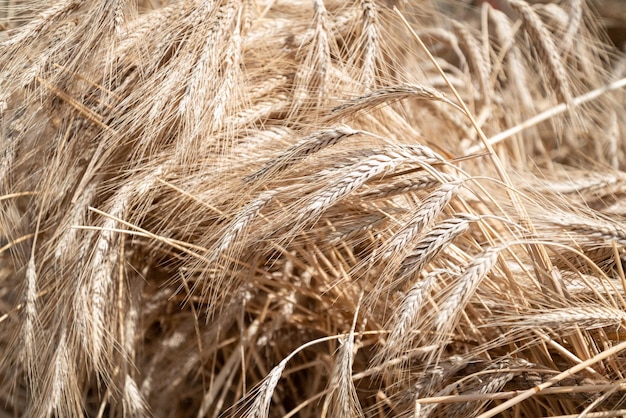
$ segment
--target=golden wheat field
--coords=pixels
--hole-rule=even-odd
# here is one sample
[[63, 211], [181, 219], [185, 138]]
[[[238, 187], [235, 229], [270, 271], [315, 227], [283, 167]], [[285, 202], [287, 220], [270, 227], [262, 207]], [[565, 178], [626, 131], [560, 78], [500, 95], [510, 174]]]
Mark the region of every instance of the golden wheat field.
[[542, 2], [507, 0], [484, 2], [429, 0], [85, 0], [25, 1], [3, 0], [0, 9], [0, 418], [19, 417], [257, 417], [554, 418], [626, 416], [626, 104], [626, 56], [607, 41], [593, 1], [577, 0]]

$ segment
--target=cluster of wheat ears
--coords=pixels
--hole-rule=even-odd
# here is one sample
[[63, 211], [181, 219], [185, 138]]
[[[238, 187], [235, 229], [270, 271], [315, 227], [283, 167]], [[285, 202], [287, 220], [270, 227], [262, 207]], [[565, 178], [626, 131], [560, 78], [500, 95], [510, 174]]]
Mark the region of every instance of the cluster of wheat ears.
[[490, 417], [620, 416], [626, 413], [626, 275], [626, 175], [625, 58], [603, 41], [590, 6], [583, 0], [539, 4], [516, 0], [472, 8], [460, 1], [341, 0], [1, 1], [0, 6], [0, 417]]

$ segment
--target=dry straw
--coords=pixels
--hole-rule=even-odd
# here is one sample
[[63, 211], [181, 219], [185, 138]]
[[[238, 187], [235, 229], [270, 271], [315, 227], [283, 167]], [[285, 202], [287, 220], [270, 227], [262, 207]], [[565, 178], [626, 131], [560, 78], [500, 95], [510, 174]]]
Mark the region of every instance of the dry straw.
[[264, 417], [495, 416], [612, 416], [623, 411], [625, 275], [625, 143], [624, 57], [603, 42], [591, 8], [584, 0], [538, 4], [521, 0], [498, 1], [475, 8], [466, 2], [373, 0], [223, 0], [113, 1], [0, 1], [0, 416]]

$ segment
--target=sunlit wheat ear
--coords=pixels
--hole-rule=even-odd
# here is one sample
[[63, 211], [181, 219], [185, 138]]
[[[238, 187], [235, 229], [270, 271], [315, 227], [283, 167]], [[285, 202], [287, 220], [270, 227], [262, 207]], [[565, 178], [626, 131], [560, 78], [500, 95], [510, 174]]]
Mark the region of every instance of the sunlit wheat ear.
[[362, 32], [359, 40], [357, 44], [362, 52], [362, 71], [360, 76], [362, 85], [368, 90], [372, 90], [376, 87], [377, 81], [377, 72], [379, 68], [380, 37], [378, 9], [375, 1], [369, 0], [361, 0], [359, 3], [361, 14], [361, 28]]
[[48, 395], [37, 407], [43, 410], [47, 410], [46, 415], [51, 416], [55, 414], [61, 416], [73, 416], [80, 415], [84, 407], [78, 395], [79, 391], [76, 366], [75, 361], [72, 357], [70, 351], [70, 344], [68, 340], [66, 324], [64, 323], [61, 328], [53, 360], [48, 370], [48, 374], [47, 378], [51, 387]]
[[535, 327], [539, 327], [543, 329], [549, 329], [555, 332], [573, 331], [579, 326], [589, 329], [623, 326], [626, 324], [626, 313], [622, 310], [614, 307], [602, 306], [582, 306], [554, 309], [536, 313], [528, 313], [522, 317], [514, 316], [508, 318], [504, 315], [502, 324], [510, 325], [514, 328]]
[[242, 13], [241, 9], [236, 10], [234, 4], [229, 4], [229, 6], [236, 15], [233, 19], [235, 20], [234, 27], [230, 36], [230, 43], [226, 49], [223, 67], [222, 71], [224, 75], [221, 85], [215, 96], [215, 100], [212, 104], [212, 118], [215, 128], [221, 127], [226, 116], [230, 114], [234, 104], [238, 102], [239, 98], [234, 96], [242, 81], [241, 72], [240, 68], [242, 64], [242, 46], [241, 25]]
[[485, 106], [489, 108], [493, 94], [490, 79], [490, 64], [489, 60], [485, 58], [478, 41], [472, 34], [464, 24], [453, 20], [452, 24], [455, 31], [458, 35], [459, 45], [465, 52], [467, 62], [471, 65], [480, 86], [480, 92]]
[[384, 173], [391, 172], [401, 164], [406, 163], [430, 164], [442, 161], [439, 156], [426, 147], [418, 146], [389, 147], [377, 154], [371, 156], [362, 161], [340, 170], [338, 179], [309, 198], [309, 203], [297, 212], [296, 224], [301, 224], [317, 218], [327, 209], [363, 185], [369, 180]]
[[599, 153], [607, 158], [609, 167], [615, 170], [620, 170], [620, 155], [622, 154], [621, 147], [621, 130], [620, 123], [616, 112], [611, 110], [606, 113], [605, 119], [607, 128], [607, 132], [605, 146], [601, 152]]
[[115, 230], [118, 226], [118, 219], [124, 219], [132, 203], [144, 197], [149, 191], [163, 172], [163, 167], [158, 167], [137, 181], [130, 181], [114, 195], [109, 215], [103, 223], [101, 231], [95, 243], [95, 249], [87, 271], [91, 271], [91, 276], [85, 279], [90, 285], [90, 314], [86, 320], [90, 323], [83, 329], [91, 337], [90, 345], [92, 360], [96, 370], [100, 365], [108, 345], [108, 341], [111, 337], [108, 331], [107, 319], [113, 306], [110, 292], [116, 272], [115, 270], [119, 261], [119, 252], [117, 246], [119, 242], [119, 236]]
[[434, 326], [437, 332], [444, 333], [453, 328], [456, 324], [459, 313], [465, 308], [471, 297], [483, 278], [489, 273], [494, 266], [503, 247], [490, 247], [481, 254], [473, 258], [471, 262], [465, 269], [463, 273], [455, 279], [455, 283], [447, 294], [445, 298], [438, 306], [438, 312], [434, 318]]
[[268, 164], [254, 173], [245, 177], [243, 181], [250, 181], [258, 179], [268, 174], [278, 172], [283, 170], [303, 159], [327, 147], [334, 145], [347, 138], [361, 133], [361, 131], [353, 129], [348, 126], [338, 126], [336, 127], [317, 131], [303, 138], [288, 148], [279, 156], [274, 159]]
[[269, 204], [280, 190], [273, 190], [262, 193], [256, 198], [244, 206], [237, 214], [216, 243], [209, 259], [213, 261], [217, 260], [221, 254], [228, 250], [234, 242], [238, 240], [243, 232], [252, 222], [258, 215], [265, 206]]
[[114, 4], [114, 10], [113, 14], [114, 18], [114, 30], [115, 34], [118, 38], [122, 35], [124, 22], [125, 22], [125, 8], [127, 4], [127, 0], [116, 0]]
[[320, 107], [328, 98], [329, 81], [333, 63], [331, 59], [331, 41], [333, 36], [330, 32], [328, 13], [323, 0], [313, 0], [314, 15], [313, 20], [314, 30], [311, 38], [299, 46], [300, 50], [306, 53], [295, 75], [294, 102], [290, 113], [292, 118], [300, 112], [304, 112], [308, 109]]
[[[7, 130], [7, 140], [0, 149], [0, 160], [3, 164], [0, 164], [0, 187], [3, 192], [8, 188], [9, 174], [15, 160], [16, 154], [16, 147], [21, 141], [23, 134], [18, 127], [19, 123], [14, 122], [9, 124], [9, 128]], [[0, 116], [3, 115], [4, 110], [6, 110], [6, 103], [3, 102], [2, 93], [0, 93]]]
[[322, 411], [322, 416], [337, 417], [362, 417], [363, 413], [352, 377], [352, 373], [355, 350], [354, 331], [359, 310], [357, 306], [352, 327], [348, 335], [343, 340], [339, 340], [341, 345], [336, 355], [332, 376], [329, 381], [329, 389], [332, 391], [330, 395], [326, 397]]
[[[188, 118], [189, 123], [200, 123], [202, 114], [206, 109], [203, 99], [211, 92], [213, 86], [207, 81], [211, 76], [215, 76], [214, 72], [216, 64], [215, 60], [219, 57], [219, 46], [216, 42], [219, 35], [218, 31], [223, 17], [222, 13], [227, 9], [214, 7], [213, 2], [204, 2], [201, 6], [190, 12], [182, 21], [181, 33], [190, 38], [194, 35], [198, 36], [197, 41], [202, 44], [199, 55], [195, 50], [195, 45], [191, 44], [192, 40], [188, 39], [177, 53], [178, 56], [172, 57], [171, 71], [166, 73], [160, 94], [154, 102], [150, 114], [150, 119], [156, 118], [167, 102], [172, 99], [172, 93], [181, 91], [181, 81], [185, 82], [182, 97], [178, 104], [178, 113]], [[214, 25], [202, 25], [202, 21], [213, 21]], [[180, 62], [176, 67], [173, 62]], [[189, 78], [187, 75], [191, 71]]]
[[430, 294], [433, 286], [436, 282], [438, 276], [445, 272], [440, 270], [436, 270], [426, 275], [423, 279], [417, 280], [411, 287], [388, 323], [387, 327], [390, 331], [384, 347], [376, 356], [374, 360], [375, 364], [379, 365], [401, 356], [405, 351], [411, 347], [411, 341], [413, 337], [410, 332], [416, 329], [414, 326], [423, 307], [425, 301]]
[[440, 92], [433, 88], [427, 86], [415, 84], [405, 84], [403, 85], [389, 86], [372, 92], [353, 99], [341, 105], [334, 107], [330, 115], [331, 119], [338, 119], [353, 115], [360, 110], [371, 109], [386, 103], [390, 103], [398, 100], [411, 98], [429, 101], [438, 101], [446, 103], [458, 109], [458, 106], [447, 98]]
[[[90, 322], [84, 329], [85, 337], [92, 337], [89, 345], [94, 365], [98, 368], [105, 355], [106, 345], [106, 341], [108, 333], [107, 319], [108, 309], [111, 304], [110, 291], [112, 285], [114, 269], [118, 261], [116, 249], [111, 247], [117, 242], [112, 231], [104, 231], [97, 241], [94, 255], [92, 261], [92, 270], [95, 274], [90, 281], [90, 287], [89, 300], [92, 302], [83, 306], [89, 306], [89, 317], [82, 319]], [[106, 222], [105, 224], [111, 224], [110, 228], [116, 226], [115, 222]]]
[[96, 186], [95, 182], [92, 182], [87, 185], [85, 189], [70, 209], [67, 215], [67, 223], [65, 229], [61, 233], [60, 237], [56, 245], [55, 254], [55, 258], [60, 259], [67, 256], [72, 253], [74, 247], [75, 248], [76, 242], [80, 233], [75, 227], [85, 225], [87, 211], [91, 201], [95, 198], [96, 192]]
[[459, 191], [463, 183], [460, 179], [452, 182], [445, 183], [440, 186], [434, 191], [426, 197], [414, 214], [389, 241], [381, 255], [383, 259], [388, 259], [396, 254], [403, 253], [406, 246], [410, 244], [415, 237], [426, 227], [430, 225], [439, 214], [443, 211], [450, 201]]
[[123, 26], [119, 41], [116, 45], [116, 49], [113, 56], [119, 60], [129, 59], [132, 54], [138, 51], [143, 51], [139, 43], [145, 41], [154, 34], [153, 30], [162, 29], [165, 23], [174, 19], [177, 13], [181, 13], [181, 8], [177, 8], [171, 5], [159, 9], [150, 11], [137, 17], [127, 24]]
[[131, 416], [145, 416], [147, 412], [146, 403], [136, 382], [130, 375], [126, 375], [124, 382], [123, 393], [124, 411]]
[[[131, 416], [145, 416], [148, 410], [148, 406], [136, 380], [133, 376], [136, 372], [134, 366], [137, 356], [137, 349], [134, 343], [137, 337], [141, 312], [140, 302], [137, 297], [131, 296], [129, 302], [125, 307], [121, 305], [122, 311], [118, 313], [126, 317], [122, 321], [123, 325], [120, 330], [120, 341], [123, 349], [122, 353], [123, 357], [122, 376], [123, 374], [123, 403], [124, 411]], [[140, 287], [131, 285], [129, 288], [135, 288]]]
[[347, 228], [343, 228], [340, 230], [335, 231], [335, 225], [333, 225], [333, 233], [328, 238], [328, 245], [337, 245], [344, 241], [348, 241], [354, 239], [361, 239], [364, 233], [374, 230], [379, 227], [381, 227], [388, 221], [388, 217], [383, 214], [374, 214], [372, 215], [368, 215], [361, 217], [359, 221], [353, 223], [349, 223]]
[[233, 114], [228, 116], [225, 126], [237, 126], [246, 127], [254, 126], [267, 119], [272, 115], [279, 114], [285, 114], [290, 107], [291, 103], [287, 96], [282, 91], [278, 91], [269, 95], [265, 98], [254, 102], [251, 106], [241, 109]]
[[561, 58], [561, 55], [556, 47], [552, 36], [543, 23], [540, 18], [529, 4], [522, 0], [509, 0], [509, 4], [521, 17], [525, 29], [532, 42], [533, 47], [537, 49], [540, 57], [543, 62], [548, 73], [548, 80], [555, 89], [559, 100], [571, 105], [573, 96], [564, 63]]
[[[516, 363], [514, 362], [504, 361], [503, 364], [495, 364], [484, 371], [490, 371], [474, 378], [472, 387], [467, 390], [460, 389], [459, 394], [466, 395], [477, 394], [475, 395], [496, 393], [501, 391], [517, 374], [512, 371], [508, 371], [507, 363]], [[477, 416], [489, 401], [476, 401], [464, 403], [454, 404], [444, 411], [451, 416], [468, 417], [468, 418]], [[501, 371], [497, 369], [505, 369]]]
[[563, 36], [562, 43], [564, 51], [569, 52], [572, 47], [574, 40], [576, 36], [579, 32], [581, 28], [582, 21], [583, 15], [583, 4], [584, 0], [573, 0], [569, 2], [569, 19], [567, 29]]
[[[190, 137], [195, 138], [199, 125], [208, 129], [216, 129], [220, 127], [224, 117], [225, 106], [236, 100], [232, 96], [240, 77], [239, 70], [241, 59], [242, 40], [241, 35], [241, 15], [239, 2], [232, 0], [216, 9], [207, 3], [198, 10], [205, 10], [204, 17], [198, 16], [198, 22], [191, 22], [202, 28], [208, 28], [198, 40], [203, 43], [202, 49], [194, 64], [191, 68], [192, 74], [179, 105], [179, 113], [187, 118], [186, 122]], [[202, 25], [203, 19], [212, 19], [213, 25]], [[194, 51], [190, 50], [188, 58], [183, 61], [194, 60]], [[215, 83], [216, 79], [222, 80], [219, 84]], [[212, 100], [206, 99], [212, 96]]]
[[506, 50], [505, 60], [504, 64], [506, 69], [506, 74], [515, 74], [515, 76], [509, 78], [522, 103], [522, 108], [527, 110], [530, 114], [535, 107], [535, 105], [526, 76], [526, 71], [523, 65], [520, 50], [515, 41], [515, 34], [513, 31], [512, 24], [508, 17], [502, 12], [491, 7], [488, 8], [489, 18], [494, 24], [496, 36], [501, 49]]
[[550, 28], [560, 33], [564, 32], [568, 26], [570, 17], [566, 11], [560, 6], [554, 3], [549, 3], [538, 6], [536, 12], [542, 17], [547, 28]]
[[285, 359], [273, 368], [257, 389], [253, 392], [255, 397], [253, 403], [246, 410], [242, 416], [245, 418], [267, 418], [269, 415], [269, 410], [272, 397], [284, 369], [287, 363], [288, 359]]
[[454, 176], [444, 173], [438, 173], [437, 176], [429, 174], [422, 174], [413, 178], [406, 178], [398, 180], [388, 181], [380, 185], [373, 186], [365, 191], [359, 194], [360, 198], [369, 199], [387, 198], [412, 192], [431, 189], [435, 188], [441, 184], [442, 180], [446, 182], [450, 182], [455, 180]]
[[549, 217], [549, 222], [567, 229], [571, 233], [575, 233], [581, 238], [587, 238], [605, 244], [615, 242], [622, 246], [626, 245], [626, 227], [621, 223], [598, 219], [590, 219], [573, 214], [569, 214], [564, 216], [559, 216]]
[[425, 266], [429, 263], [456, 238], [468, 230], [472, 222], [477, 222], [480, 218], [471, 214], [457, 213], [451, 218], [445, 220], [437, 224], [418, 240], [407, 257], [402, 262], [398, 276], [398, 280], [402, 281], [410, 276], [419, 274]]
[[77, 0], [66, 0], [61, 1], [41, 12], [39, 17], [30, 21], [18, 31], [16, 35], [9, 38], [0, 45], [2, 49], [10, 47], [19, 48], [35, 40], [51, 26], [56, 22], [64, 17], [72, 11], [81, 6], [81, 1]]
[[38, 378], [37, 355], [36, 343], [38, 323], [37, 294], [37, 270], [33, 254], [31, 256], [26, 267], [25, 278], [24, 305], [24, 321], [22, 327], [22, 345], [23, 343], [22, 361], [27, 372], [27, 377], [33, 382], [30, 384], [35, 384]]

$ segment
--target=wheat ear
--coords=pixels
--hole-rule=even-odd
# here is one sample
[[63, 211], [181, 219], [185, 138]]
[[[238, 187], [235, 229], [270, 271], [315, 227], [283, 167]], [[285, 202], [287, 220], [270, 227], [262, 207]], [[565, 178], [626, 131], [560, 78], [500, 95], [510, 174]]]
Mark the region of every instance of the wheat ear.
[[559, 100], [570, 105], [573, 97], [567, 76], [567, 72], [551, 35], [539, 17], [528, 3], [522, 0], [509, 0], [509, 4], [520, 16], [523, 22], [529, 37], [534, 41], [533, 44], [537, 50], [548, 71], [551, 86], [555, 86]]
[[[246, 400], [252, 400], [249, 407], [242, 406], [236, 411], [237, 415], [243, 418], [268, 418], [269, 412], [269, 408], [274, 391], [287, 364], [290, 360], [300, 352], [316, 344], [338, 339], [345, 336], [340, 335], [338, 336], [334, 335], [310, 341], [302, 345], [288, 355], [277, 365], [276, 365], [263, 380], [250, 394], [253, 397]], [[240, 414], [243, 408], [243, 414]]]
[[[230, 0], [227, 5], [218, 8], [214, 7], [214, 1], [205, 1], [187, 17], [185, 22], [187, 25], [186, 30], [199, 32], [198, 37], [203, 40], [201, 52], [195, 60], [195, 50], [186, 50], [180, 54], [180, 69], [176, 68], [167, 79], [167, 90], [179, 90], [181, 76], [191, 70], [191, 74], [185, 87], [183, 95], [178, 105], [178, 113], [186, 117], [188, 126], [192, 127], [202, 122], [202, 118], [207, 111], [207, 106], [211, 104], [204, 99], [213, 93], [213, 77], [215, 77], [221, 50], [220, 40], [223, 32], [234, 16], [235, 11]], [[213, 25], [201, 25], [204, 20], [211, 20]], [[155, 110], [160, 111], [161, 106], [155, 106]], [[174, 74], [180, 71], [178, 75]]]
[[567, 29], [563, 37], [562, 41], [563, 49], [568, 53], [572, 47], [575, 38], [579, 33], [583, 16], [583, 0], [570, 0], [569, 5], [570, 11]]
[[457, 105], [445, 97], [442, 93], [435, 89], [424, 85], [412, 84], [404, 84], [402, 85], [390, 86], [362, 95], [332, 109], [331, 118], [341, 118], [351, 115], [361, 110], [374, 108], [382, 104], [408, 98], [432, 101], [440, 101], [448, 104], [458, 109]]
[[575, 215], [560, 218], [556, 217], [550, 218], [549, 221], [557, 225], [568, 228], [569, 231], [574, 232], [583, 237], [589, 238], [606, 242], [615, 242], [622, 246], [626, 246], [626, 229], [620, 222], [613, 222], [596, 219], [587, 219]]
[[481, 93], [485, 106], [489, 107], [493, 94], [489, 77], [490, 73], [490, 62], [484, 56], [481, 50], [481, 47], [478, 41], [471, 33], [466, 26], [459, 22], [452, 20], [452, 24], [455, 31], [458, 35], [459, 42], [459, 46], [465, 49], [467, 61], [472, 67], [477, 76], [480, 87]]
[[339, 348], [331, 379], [329, 381], [329, 386], [332, 391], [330, 396], [327, 396], [321, 415], [325, 417], [328, 410], [328, 417], [363, 417], [363, 412], [357, 394], [352, 377], [352, 372], [355, 349], [354, 333], [359, 311], [360, 300], [355, 313], [354, 320], [350, 331], [343, 341], [340, 340], [341, 347]]
[[341, 170], [343, 175], [336, 181], [313, 196], [310, 203], [298, 211], [297, 221], [298, 225], [318, 217], [327, 209], [338, 201], [344, 198], [371, 179], [381, 174], [393, 171], [398, 165], [409, 162], [427, 164], [441, 161], [440, 157], [425, 146], [404, 146], [385, 149], [385, 153], [381, 153], [369, 157], [364, 161], [352, 165], [346, 169]]
[[526, 76], [526, 72], [523, 66], [520, 51], [518, 47], [515, 43], [515, 37], [510, 20], [504, 13], [491, 7], [488, 8], [489, 17], [495, 25], [495, 34], [501, 49], [506, 50], [505, 59], [506, 73], [509, 74], [509, 79], [515, 88], [521, 100], [522, 107], [530, 112], [536, 106], [532, 97]]
[[243, 181], [249, 181], [258, 179], [270, 173], [281, 171], [303, 159], [325, 148], [336, 144], [346, 138], [359, 134], [361, 131], [353, 129], [347, 126], [339, 126], [317, 131], [305, 137], [285, 150], [281, 155], [274, 159], [268, 164], [254, 173], [245, 177]]
[[[145, 416], [148, 410], [148, 406], [136, 381], [133, 376], [134, 372], [133, 367], [136, 361], [136, 348], [135, 343], [138, 332], [138, 324], [140, 320], [140, 307], [137, 295], [131, 295], [129, 302], [125, 308], [122, 301], [118, 301], [119, 318], [120, 326], [120, 340], [122, 344], [123, 352], [123, 365], [122, 370], [123, 374], [123, 401], [124, 411], [128, 411], [131, 416]], [[133, 288], [140, 288], [140, 286], [133, 286]], [[121, 276], [118, 280], [122, 281]], [[124, 285], [119, 284], [120, 288]]]
[[345, 229], [339, 232], [337, 232], [329, 236], [328, 241], [329, 245], [336, 245], [343, 241], [347, 241], [354, 238], [362, 238], [363, 234], [376, 228], [381, 226], [388, 221], [388, 216], [381, 214], [372, 215], [361, 217], [359, 221], [355, 222], [357, 226]]
[[418, 234], [426, 227], [430, 225], [457, 193], [462, 185], [463, 181], [451, 181], [443, 184], [426, 197], [409, 221], [391, 238], [384, 251], [381, 255], [383, 259], [389, 258], [396, 254], [400, 253], [413, 239]]
[[37, 38], [40, 34], [46, 31], [52, 25], [74, 10], [78, 8], [83, 2], [79, 0], [67, 0], [59, 2], [43, 11], [37, 19], [33, 19], [20, 29], [15, 36], [10, 37], [1, 44], [0, 48], [4, 49], [10, 47], [21, 47]]
[[269, 415], [269, 409], [273, 393], [279, 381], [283, 371], [285, 369], [288, 359], [283, 359], [278, 365], [274, 367], [263, 381], [256, 391], [255, 400], [247, 410], [243, 416], [243, 418], [267, 418]]
[[70, 249], [75, 248], [75, 245], [78, 238], [78, 230], [73, 226], [85, 225], [87, 209], [96, 194], [96, 186], [95, 182], [90, 182], [85, 189], [76, 200], [66, 217], [67, 221], [65, 225], [65, 229], [61, 231], [60, 236], [57, 242], [55, 250], [55, 258], [59, 259], [71, 253]]
[[221, 127], [224, 120], [229, 120], [225, 117], [231, 113], [229, 108], [238, 102], [235, 93], [243, 81], [241, 78], [242, 52], [242, 42], [241, 29], [242, 9], [236, 10], [232, 2], [228, 4], [228, 11], [225, 18], [225, 25], [229, 24], [230, 20], [234, 19], [235, 23], [225, 53], [223, 68], [222, 70], [224, 75], [220, 87], [215, 96], [215, 100], [211, 103], [212, 109], [212, 122], [215, 130]]
[[[71, 357], [70, 347], [67, 336], [67, 324], [63, 321], [53, 360], [48, 373], [50, 374], [49, 381], [51, 387], [48, 395], [44, 402], [34, 404], [47, 411], [46, 415], [51, 416], [55, 415], [62, 416], [76, 416], [81, 414], [84, 408], [81, 400], [78, 395], [80, 391], [77, 377], [75, 360]], [[33, 411], [33, 416], [38, 415], [38, 412]]]
[[268, 205], [280, 190], [273, 190], [262, 193], [256, 198], [247, 204], [240, 210], [226, 230], [221, 236], [215, 245], [211, 257], [208, 258], [213, 261], [218, 259], [220, 255], [229, 249], [233, 242], [239, 239], [242, 233], [258, 215], [263, 208]]
[[503, 249], [500, 247], [490, 247], [481, 254], [475, 257], [462, 274], [456, 279], [457, 283], [451, 290], [446, 299], [439, 305], [437, 313], [434, 320], [434, 325], [437, 331], [441, 333], [453, 327], [459, 313], [466, 305], [480, 282], [489, 272], [497, 262], [499, 254]]
[[[294, 117], [303, 106], [312, 106], [318, 108], [327, 100], [327, 93], [332, 61], [330, 57], [331, 52], [329, 34], [328, 14], [323, 0], [313, 0], [314, 16], [314, 20], [315, 28], [311, 39], [306, 40], [311, 42], [305, 58], [296, 75], [293, 107], [290, 113]], [[313, 99], [313, 103], [306, 103], [306, 101]], [[306, 47], [303, 43], [301, 47]]]
[[362, 72], [361, 77], [362, 83], [367, 90], [373, 90], [376, 85], [376, 74], [378, 67], [378, 60], [380, 35], [379, 31], [378, 12], [375, 1], [371, 0], [361, 0], [360, 4], [362, 27], [361, 41], [359, 43], [363, 52]]
[[415, 179], [409, 178], [397, 180], [380, 185], [374, 186], [367, 190], [359, 194], [359, 197], [370, 199], [387, 198], [416, 191], [432, 189], [440, 185], [442, 180], [448, 182], [454, 181], [454, 177], [445, 173], [438, 173], [437, 176], [429, 174], [423, 174]]
[[374, 364], [383, 364], [402, 355], [410, 344], [410, 332], [413, 328], [422, 309], [424, 302], [430, 294], [432, 288], [442, 271], [436, 270], [426, 275], [426, 277], [414, 283], [403, 299], [389, 323], [387, 327], [390, 331], [384, 348], [375, 356]]
[[116, 0], [114, 3], [114, 10], [113, 14], [114, 28], [115, 35], [119, 38], [123, 32], [123, 26], [125, 21], [125, 17], [124, 10], [127, 4], [127, 0]]
[[532, 327], [549, 328], [556, 332], [562, 332], [565, 330], [573, 330], [579, 326], [585, 329], [593, 329], [611, 326], [618, 326], [626, 324], [626, 314], [623, 310], [608, 306], [600, 306], [591, 305], [587, 306], [577, 306], [547, 310], [544, 312], [533, 314], [527, 314], [520, 318], [516, 316], [509, 319], [505, 318], [501, 324], [507, 324], [517, 328]]
[[[516, 373], [509, 371], [501, 371], [491, 370], [496, 367], [491, 367], [486, 370], [494, 372], [489, 374], [475, 377], [478, 383], [474, 390], [466, 391], [462, 391], [459, 393], [465, 395], [474, 394], [489, 394], [498, 392], [509, 382], [516, 376]], [[474, 402], [469, 402], [456, 404], [446, 409], [445, 413], [451, 416], [467, 417], [469, 418], [477, 416], [489, 401], [476, 401]]]
[[25, 365], [28, 378], [34, 385], [38, 378], [38, 369], [36, 365], [37, 354], [36, 349], [37, 345], [35, 341], [37, 334], [38, 323], [37, 296], [37, 271], [33, 254], [32, 253], [26, 267], [25, 278], [24, 309], [25, 317], [22, 327], [22, 333], [23, 347], [22, 360]]
[[139, 198], [144, 198], [163, 172], [163, 166], [159, 166], [136, 181], [131, 181], [119, 190], [112, 200], [112, 205], [109, 215], [103, 223], [102, 230], [95, 244], [95, 250], [90, 265], [91, 277], [85, 279], [90, 283], [91, 307], [89, 317], [81, 319], [90, 323], [83, 329], [90, 337], [92, 343], [88, 345], [94, 366], [96, 369], [100, 366], [108, 337], [107, 332], [107, 310], [110, 306], [109, 302], [111, 297], [110, 290], [115, 273], [114, 268], [117, 264], [119, 254], [116, 250], [117, 236], [116, 230], [118, 223], [117, 219], [123, 219], [131, 204]]
[[429, 263], [455, 239], [469, 229], [470, 223], [478, 221], [480, 218], [474, 215], [463, 213], [458, 213], [451, 217], [437, 224], [417, 241], [411, 252], [402, 262], [398, 277], [401, 282], [408, 276], [418, 275], [424, 267]]

